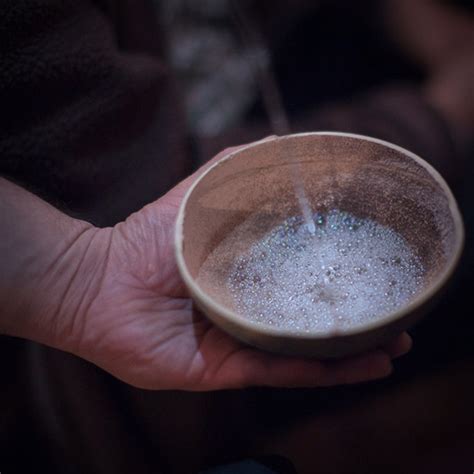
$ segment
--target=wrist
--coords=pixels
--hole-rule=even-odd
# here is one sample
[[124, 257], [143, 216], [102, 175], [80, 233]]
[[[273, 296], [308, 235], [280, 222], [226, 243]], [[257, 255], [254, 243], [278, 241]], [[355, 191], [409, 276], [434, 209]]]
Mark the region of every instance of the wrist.
[[94, 287], [92, 281], [98, 279], [104, 257], [101, 251], [107, 236], [107, 229], [100, 230], [87, 223], [67, 216], [32, 194], [0, 178], [0, 257], [1, 261], [0, 282], [0, 333], [32, 340], [65, 350], [74, 346], [74, 326], [80, 324], [79, 315], [92, 297]]
[[17, 336], [39, 342], [52, 347], [77, 354], [85, 332], [88, 315], [100, 288], [106, 267], [110, 229], [99, 229], [80, 221], [69, 222], [72, 228], [64, 239], [64, 243], [58, 251], [52, 253], [46, 260], [39, 258], [35, 265], [40, 266], [35, 281], [35, 287], [26, 292], [30, 295], [28, 305], [23, 306], [24, 323], [17, 326]]

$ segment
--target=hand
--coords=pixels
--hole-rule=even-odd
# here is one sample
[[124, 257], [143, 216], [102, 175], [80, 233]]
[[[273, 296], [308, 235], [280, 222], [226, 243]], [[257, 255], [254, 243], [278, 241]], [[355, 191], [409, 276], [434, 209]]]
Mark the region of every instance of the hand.
[[[248, 347], [222, 332], [194, 308], [179, 275], [174, 256], [174, 224], [178, 209], [185, 193], [200, 171], [177, 186], [162, 198], [144, 208], [113, 228], [97, 229], [82, 223], [68, 245], [48, 264], [41, 278], [42, 288], [40, 295], [56, 294], [57, 304], [45, 304], [41, 301], [34, 306], [46, 308], [35, 318], [36, 322], [28, 332], [17, 329], [12, 334], [30, 338], [75, 354], [96, 364], [125, 382], [142, 388], [157, 389], [209, 390], [261, 385], [295, 387], [323, 386], [358, 382], [387, 376], [391, 370], [391, 359], [408, 351], [412, 342], [407, 334], [403, 334], [386, 347], [354, 358], [330, 362], [278, 356]], [[72, 224], [61, 224], [60, 229], [69, 228]], [[48, 239], [55, 232], [48, 229]]]
[[241, 387], [254, 385], [295, 386], [316, 386], [356, 382], [386, 376], [391, 372], [390, 359], [407, 351], [410, 346], [409, 336], [404, 334], [384, 349], [350, 359], [327, 363], [311, 360], [275, 356], [243, 345], [220, 330], [194, 308], [178, 273], [174, 255], [174, 224], [178, 209], [185, 193], [201, 170], [154, 203], [149, 205], [113, 229], [100, 230], [94, 238], [108, 240], [108, 251], [93, 298], [81, 318], [80, 334], [73, 336], [77, 354], [93, 362], [123, 380], [136, 386], [152, 389], [173, 389], [206, 390]]

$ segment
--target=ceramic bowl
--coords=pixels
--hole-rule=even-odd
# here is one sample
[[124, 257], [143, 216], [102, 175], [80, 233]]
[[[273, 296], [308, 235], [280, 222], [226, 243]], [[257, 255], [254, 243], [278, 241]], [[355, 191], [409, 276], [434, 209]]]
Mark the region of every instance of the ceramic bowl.
[[[218, 326], [231, 335], [248, 344], [276, 353], [324, 358], [338, 358], [358, 353], [382, 345], [413, 325], [430, 309], [453, 274], [462, 253], [464, 234], [462, 219], [452, 192], [438, 172], [421, 158], [398, 146], [374, 138], [342, 133], [316, 132], [269, 138], [243, 147], [226, 155], [203, 173], [188, 190], [179, 210], [175, 236], [177, 264], [182, 277], [196, 305]], [[418, 294], [404, 306], [375, 320], [348, 329], [314, 333], [284, 329], [251, 320], [239, 313], [226, 285], [229, 269], [233, 261], [272, 228], [287, 218], [301, 213], [295, 190], [295, 176], [299, 176], [304, 190], [313, 212], [327, 212], [335, 208], [363, 218], [369, 218], [396, 231], [417, 254], [424, 268], [423, 285]], [[203, 277], [200, 273], [203, 264], [216, 247], [251, 216], [255, 223], [223, 257], [219, 268]]]

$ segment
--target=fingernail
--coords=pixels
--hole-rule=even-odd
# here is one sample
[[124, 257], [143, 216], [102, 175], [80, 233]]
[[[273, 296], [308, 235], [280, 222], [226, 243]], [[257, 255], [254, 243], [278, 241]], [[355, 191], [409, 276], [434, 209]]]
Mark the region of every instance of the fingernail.
[[401, 345], [401, 349], [395, 355], [394, 353], [393, 359], [398, 358], [409, 353], [413, 345], [413, 340], [411, 336], [407, 333], [404, 333], [402, 336], [403, 339]]

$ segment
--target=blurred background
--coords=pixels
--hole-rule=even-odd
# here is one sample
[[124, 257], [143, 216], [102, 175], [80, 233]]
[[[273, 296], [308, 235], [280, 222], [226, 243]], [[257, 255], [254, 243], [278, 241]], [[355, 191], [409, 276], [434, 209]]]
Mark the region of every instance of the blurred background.
[[[188, 124], [199, 146], [200, 159], [204, 160], [222, 148], [282, 131], [339, 130], [376, 136], [407, 147], [435, 165], [449, 181], [463, 209], [468, 231], [464, 264], [453, 287], [433, 313], [412, 332], [415, 343], [411, 354], [396, 363], [395, 373], [389, 380], [372, 384], [321, 390], [290, 390], [256, 389], [246, 394], [255, 420], [239, 428], [259, 440], [250, 444], [257, 455], [261, 445], [267, 454], [278, 453], [290, 458], [300, 473], [417, 473], [469, 473], [474, 470], [474, 331], [469, 296], [474, 274], [472, 235], [474, 197], [470, 180], [473, 176], [474, 128], [474, 5], [468, 1], [309, 1], [239, 2], [230, 5], [219, 1], [194, 2], [182, 0], [168, 3], [165, 16], [172, 41], [171, 56], [185, 87]], [[228, 393], [213, 404], [233, 405], [236, 395]], [[220, 445], [224, 451], [237, 441], [226, 438]], [[238, 429], [233, 428], [238, 443], [247, 444]]]
[[[447, 108], [466, 108], [466, 130], [472, 125], [472, 86], [472, 72], [474, 35], [470, 2], [398, 1], [382, 0], [354, 2], [343, 0], [295, 1], [198, 1], [174, 0], [158, 6], [168, 39], [170, 59], [179, 78], [184, 92], [188, 126], [191, 133], [203, 147], [203, 160], [230, 143], [239, 143], [239, 131], [243, 138], [257, 139], [267, 132], [278, 133], [283, 119], [287, 131], [300, 131], [334, 127], [354, 132], [376, 134], [378, 126], [381, 134], [396, 136], [400, 123], [411, 114], [421, 114], [421, 100], [453, 122], [456, 112]], [[427, 117], [409, 117], [405, 128], [417, 129], [416, 121]], [[408, 138], [400, 132], [399, 141], [409, 142]], [[377, 124], [381, 120], [388, 125]]]
[[[154, 0], [152, 14], [160, 33], [161, 49], [172, 74], [179, 101], [169, 100], [171, 110], [183, 105], [183, 124], [179, 123], [186, 141], [186, 162], [179, 175], [171, 170], [178, 158], [161, 163], [162, 187], [139, 196], [129, 188], [144, 189], [148, 167], [123, 194], [118, 186], [96, 202], [83, 198], [84, 183], [75, 191], [74, 185], [47, 186], [48, 177], [36, 182], [16, 164], [7, 172], [71, 213], [103, 225], [111, 225], [163, 192], [220, 150], [272, 134], [321, 130], [336, 130], [371, 135], [404, 146], [432, 163], [450, 183], [463, 211], [467, 229], [466, 250], [458, 277], [437, 308], [413, 331], [414, 349], [396, 364], [393, 376], [380, 382], [331, 389], [299, 390], [253, 389], [204, 394], [176, 392], [147, 392], [129, 387], [82, 361], [30, 343], [2, 338], [0, 360], [4, 382], [0, 395], [0, 472], [7, 474], [13, 472], [152, 472], [191, 473], [246, 457], [276, 454], [290, 459], [299, 473], [470, 473], [474, 471], [474, 323], [472, 318], [474, 197], [473, 193], [474, 111], [474, 9], [471, 1], [399, 0], [268, 0], [243, 1], [202, 0]], [[118, 3], [117, 11], [132, 12], [143, 2], [96, 2], [105, 13]], [[179, 125], [163, 111], [160, 120], [170, 129]], [[169, 143], [156, 140], [152, 149], [162, 151]], [[35, 381], [25, 367], [31, 368], [40, 378]]]

